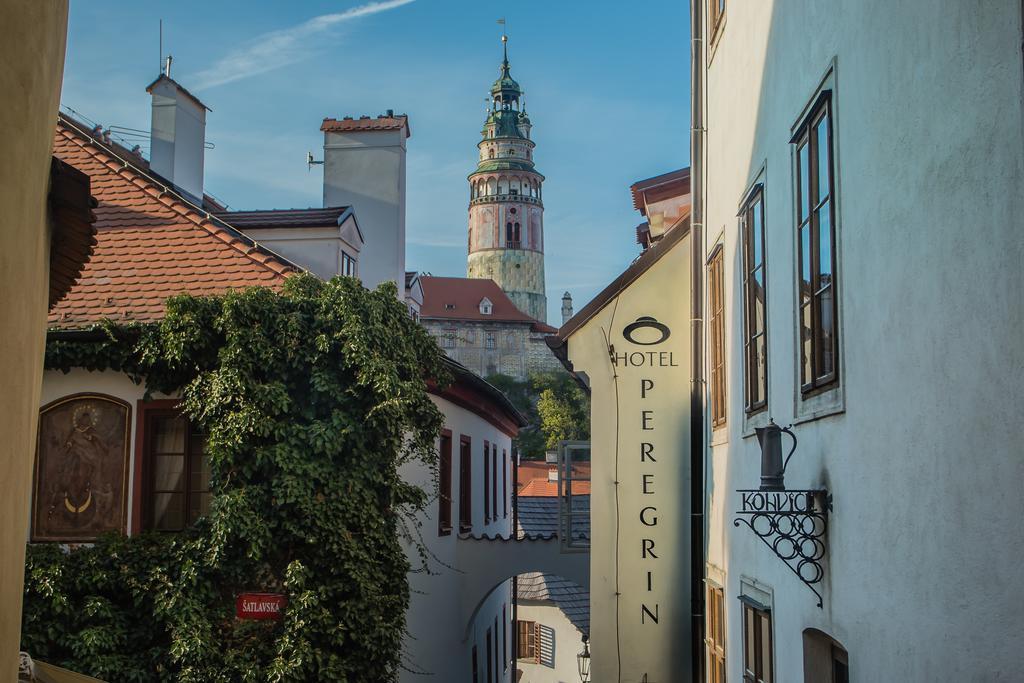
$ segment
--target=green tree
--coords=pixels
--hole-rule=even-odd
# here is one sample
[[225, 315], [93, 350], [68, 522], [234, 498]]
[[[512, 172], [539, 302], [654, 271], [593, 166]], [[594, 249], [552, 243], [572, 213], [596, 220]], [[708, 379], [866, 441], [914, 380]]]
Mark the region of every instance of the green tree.
[[504, 392], [516, 407], [528, 419], [530, 426], [521, 430], [515, 442], [522, 457], [527, 460], [543, 459], [545, 451], [557, 446], [558, 441], [565, 439], [584, 440], [589, 438], [590, 428], [590, 398], [569, 373], [559, 370], [531, 374], [525, 382], [502, 374], [489, 376], [488, 381]]
[[[211, 460], [213, 501], [209, 515], [182, 534], [103, 538], [92, 546], [66, 551], [55, 545], [30, 546], [27, 561], [22, 647], [38, 658], [110, 681], [341, 681], [374, 683], [396, 679], [409, 592], [407, 574], [411, 567], [400, 539], [416, 535], [412, 513], [426, 504], [427, 492], [402, 481], [397, 469], [406, 462], [434, 463], [434, 441], [444, 419], [427, 394], [427, 380], [448, 381], [438, 347], [398, 300], [393, 283], [369, 292], [351, 277], [326, 282], [304, 274], [290, 278], [280, 294], [260, 287], [216, 297], [172, 297], [161, 323], [126, 328], [105, 324], [106, 337], [101, 341], [50, 342], [47, 351], [48, 368], [116, 368], [146, 381], [148, 392], [181, 390], [183, 411], [206, 431]], [[234, 598], [240, 591], [284, 592], [289, 602], [280, 621], [253, 622], [234, 619]]]

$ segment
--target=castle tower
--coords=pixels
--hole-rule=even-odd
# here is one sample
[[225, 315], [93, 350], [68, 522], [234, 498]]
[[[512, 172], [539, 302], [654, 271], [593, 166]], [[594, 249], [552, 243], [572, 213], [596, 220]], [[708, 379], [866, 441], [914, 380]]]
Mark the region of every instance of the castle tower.
[[537, 320], [546, 322], [546, 302], [544, 268], [542, 183], [545, 178], [535, 170], [533, 159], [534, 144], [530, 138], [531, 124], [521, 100], [524, 92], [511, 76], [507, 52], [507, 36], [502, 36], [504, 55], [499, 77], [491, 87], [491, 102], [480, 142], [478, 168], [468, 176], [470, 187], [468, 256], [467, 277], [494, 279], [520, 310]]

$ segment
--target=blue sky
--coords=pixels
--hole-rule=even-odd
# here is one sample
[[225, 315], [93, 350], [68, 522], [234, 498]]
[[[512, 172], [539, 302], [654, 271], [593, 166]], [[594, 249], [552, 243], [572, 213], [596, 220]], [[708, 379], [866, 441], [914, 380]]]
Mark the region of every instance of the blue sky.
[[637, 253], [633, 229], [641, 218], [632, 207], [628, 187], [634, 181], [688, 165], [688, 9], [682, 0], [645, 0], [629, 3], [596, 0], [522, 0], [508, 3], [455, 0], [312, 0], [300, 2], [182, 1], [158, 4], [109, 0], [72, 0], [62, 102], [98, 123], [149, 130], [149, 98], [143, 89], [158, 73], [158, 19], [164, 19], [164, 51], [175, 55], [171, 74], [214, 110], [208, 115], [206, 189], [235, 209], [320, 206], [322, 179], [319, 167], [305, 168], [306, 151], [321, 159], [323, 117], [376, 115], [390, 109], [409, 114], [412, 133], [408, 146], [407, 268], [440, 275], [465, 276], [468, 187], [465, 176], [474, 168], [487, 91], [496, 76], [501, 56], [499, 17], [506, 17], [512, 72], [527, 93], [538, 168], [545, 176], [546, 271], [550, 321], [557, 325], [562, 291], [571, 290], [578, 310], [630, 263]]

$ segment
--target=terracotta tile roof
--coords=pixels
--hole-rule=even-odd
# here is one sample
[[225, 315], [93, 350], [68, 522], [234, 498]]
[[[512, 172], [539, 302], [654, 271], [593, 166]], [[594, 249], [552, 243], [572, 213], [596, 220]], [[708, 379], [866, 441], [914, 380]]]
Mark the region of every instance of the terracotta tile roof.
[[375, 118], [368, 116], [362, 116], [358, 118], [346, 117], [340, 119], [324, 118], [321, 128], [322, 132], [372, 131], [400, 130], [405, 129], [407, 137], [411, 136], [407, 115], [403, 114], [395, 115], [390, 111], [386, 114], [382, 114]]
[[126, 160], [115, 155], [109, 147], [94, 139], [87, 128], [62, 114], [58, 120], [53, 155], [90, 176], [92, 194], [98, 201], [96, 216], [97, 241], [92, 257], [73, 288], [50, 312], [49, 325], [69, 329], [92, 326], [107, 317], [113, 320], [152, 321], [163, 316], [165, 298], [178, 293], [215, 294], [256, 284], [278, 288], [288, 275], [301, 269], [280, 256], [260, 246], [229, 225], [214, 218]]
[[[521, 461], [517, 468], [518, 496], [523, 497], [531, 497], [536, 498], [549, 497], [556, 498], [558, 494], [557, 481], [549, 481], [549, 473], [557, 470], [557, 465], [541, 461]], [[573, 466], [574, 476], [573, 489], [575, 494], [590, 495], [590, 463], [578, 463]]]
[[333, 227], [338, 225], [342, 217], [350, 211], [350, 207], [329, 207], [325, 208], [287, 209], [240, 211], [218, 211], [213, 214], [238, 229], [289, 228]]
[[[420, 280], [423, 290], [424, 299], [420, 314], [421, 318], [515, 322], [538, 323], [534, 319], [519, 310], [500, 287], [492, 279], [474, 278], [461, 278], [422, 276]], [[485, 296], [492, 304], [492, 313], [489, 315], [481, 314], [479, 304]]]

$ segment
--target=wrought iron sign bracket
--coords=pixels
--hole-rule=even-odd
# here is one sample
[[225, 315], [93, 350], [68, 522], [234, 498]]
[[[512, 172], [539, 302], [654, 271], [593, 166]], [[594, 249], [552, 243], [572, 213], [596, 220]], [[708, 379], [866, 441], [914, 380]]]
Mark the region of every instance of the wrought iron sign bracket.
[[741, 509], [735, 513], [740, 516], [733, 520], [736, 527], [743, 523], [782, 560], [817, 597], [817, 607], [822, 608], [822, 597], [815, 586], [822, 581], [824, 574], [822, 563], [826, 552], [825, 542], [828, 514], [832, 509], [832, 495], [826, 490], [754, 490], [737, 490], [741, 497]]

